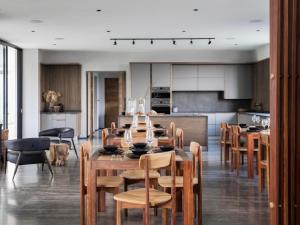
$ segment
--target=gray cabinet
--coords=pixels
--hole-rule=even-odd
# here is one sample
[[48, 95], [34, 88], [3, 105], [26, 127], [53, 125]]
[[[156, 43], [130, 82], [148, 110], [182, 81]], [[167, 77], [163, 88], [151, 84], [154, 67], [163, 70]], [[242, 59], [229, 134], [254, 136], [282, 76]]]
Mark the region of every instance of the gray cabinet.
[[173, 68], [172, 86], [172, 90], [175, 91], [193, 91], [197, 90], [197, 82], [198, 78], [197, 71], [197, 65], [174, 65]]
[[150, 66], [152, 66], [148, 63], [132, 63], [131, 66], [131, 97], [136, 99], [143, 98], [146, 100], [145, 111], [148, 112], [150, 111], [150, 79], [151, 73]]
[[172, 68], [171, 64], [156, 63], [152, 64], [152, 87], [171, 87], [171, 80]]
[[253, 95], [253, 87], [253, 69], [252, 65], [226, 65], [225, 68], [225, 85], [224, 98], [227, 99], [252, 99]]

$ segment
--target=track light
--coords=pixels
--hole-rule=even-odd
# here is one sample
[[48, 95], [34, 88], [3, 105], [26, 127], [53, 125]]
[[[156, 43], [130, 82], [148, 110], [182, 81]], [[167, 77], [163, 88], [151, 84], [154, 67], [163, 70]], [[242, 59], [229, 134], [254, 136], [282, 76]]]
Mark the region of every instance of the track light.
[[173, 45], [176, 45], [176, 41], [174, 39], [173, 41]]
[[150, 42], [151, 45], [153, 45], [153, 39], [151, 39]]
[[193, 40], [191, 38], [190, 42], [191, 46], [193, 44]]
[[135, 45], [135, 40], [132, 40], [132, 45]]
[[117, 41], [115, 39], [114, 44], [115, 45], [117, 45]]
[[208, 44], [209, 46], [212, 42], [211, 41], [211, 39], [209, 39]]

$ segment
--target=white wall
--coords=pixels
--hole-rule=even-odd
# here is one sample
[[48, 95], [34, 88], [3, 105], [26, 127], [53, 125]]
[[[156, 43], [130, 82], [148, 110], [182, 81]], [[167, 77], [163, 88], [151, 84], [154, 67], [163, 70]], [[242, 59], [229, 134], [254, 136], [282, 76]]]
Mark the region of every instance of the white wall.
[[[229, 51], [225, 50], [219, 51], [212, 50], [200, 51], [179, 51], [175, 50], [160, 52], [155, 51], [151, 52], [109, 52], [75, 51], [54, 51], [40, 50], [40, 57], [41, 63], [80, 63], [82, 66], [82, 78], [81, 101], [82, 114], [81, 115], [81, 136], [86, 136], [86, 71], [126, 71], [126, 90], [127, 96], [128, 98], [131, 92], [130, 81], [130, 75], [129, 62], [182, 62], [203, 63], [207, 62], [224, 63], [237, 63], [254, 62], [254, 56], [253, 51]], [[27, 86], [24, 90], [24, 94], [29, 97], [32, 92], [37, 93], [36, 87], [36, 82], [39, 83], [38, 80], [37, 73], [31, 73], [26, 76], [30, 76], [31, 81], [26, 81]], [[32, 100], [26, 99], [24, 103], [26, 107], [34, 105], [36, 109], [31, 110], [39, 111], [38, 102], [34, 103], [29, 102]], [[24, 68], [30, 71], [33, 65], [28, 65], [24, 62]], [[30, 83], [34, 83], [34, 87], [33, 90], [30, 88], [32, 84]], [[30, 129], [25, 126], [24, 125], [25, 130]], [[37, 67], [35, 62], [34, 67]], [[38, 123], [36, 120], [34, 124]], [[25, 67], [30, 67], [29, 69]]]
[[40, 75], [39, 54], [39, 50], [35, 49], [24, 49], [23, 52], [23, 111], [23, 130], [22, 130], [24, 138], [31, 137], [37, 137], [40, 129], [40, 87], [39, 89], [40, 83]]
[[265, 59], [270, 58], [270, 46], [271, 45], [267, 44], [265, 45], [264, 45], [260, 47], [255, 50], [254, 51], [254, 60], [257, 62]]

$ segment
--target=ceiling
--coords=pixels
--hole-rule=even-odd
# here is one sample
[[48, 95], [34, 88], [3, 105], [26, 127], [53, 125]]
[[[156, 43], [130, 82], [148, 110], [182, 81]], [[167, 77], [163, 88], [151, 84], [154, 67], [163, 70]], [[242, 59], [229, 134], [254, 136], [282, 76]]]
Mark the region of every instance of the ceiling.
[[[138, 51], [175, 50], [227, 49], [250, 50], [269, 43], [269, 0], [154, 0], [150, 1], [144, 0], [36, 0], [0, 0], [0, 39], [8, 41], [23, 48], [55, 49], [60, 50], [84, 50], [107, 51]], [[177, 41], [175, 46], [171, 41], [160, 41], [150, 45], [149, 41], [139, 41], [133, 46], [130, 41], [124, 42], [118, 42], [118, 46], [114, 46], [110, 38], [153, 38], [195, 37], [216, 37], [210, 46], [206, 40], [196, 41], [192, 45], [187, 41]], [[43, 23], [32, 22], [32, 20], [41, 20]], [[57, 38], [63, 38], [63, 40], [54, 40]]]

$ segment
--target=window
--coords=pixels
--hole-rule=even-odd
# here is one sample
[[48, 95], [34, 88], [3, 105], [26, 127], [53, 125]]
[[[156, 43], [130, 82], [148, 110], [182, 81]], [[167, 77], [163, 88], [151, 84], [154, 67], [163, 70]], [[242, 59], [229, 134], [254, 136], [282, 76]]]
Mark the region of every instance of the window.
[[8, 44], [0, 41], [0, 124], [2, 124], [3, 128], [9, 128], [9, 139], [19, 138], [22, 136], [21, 115], [21, 80], [21, 58], [22, 50]]

